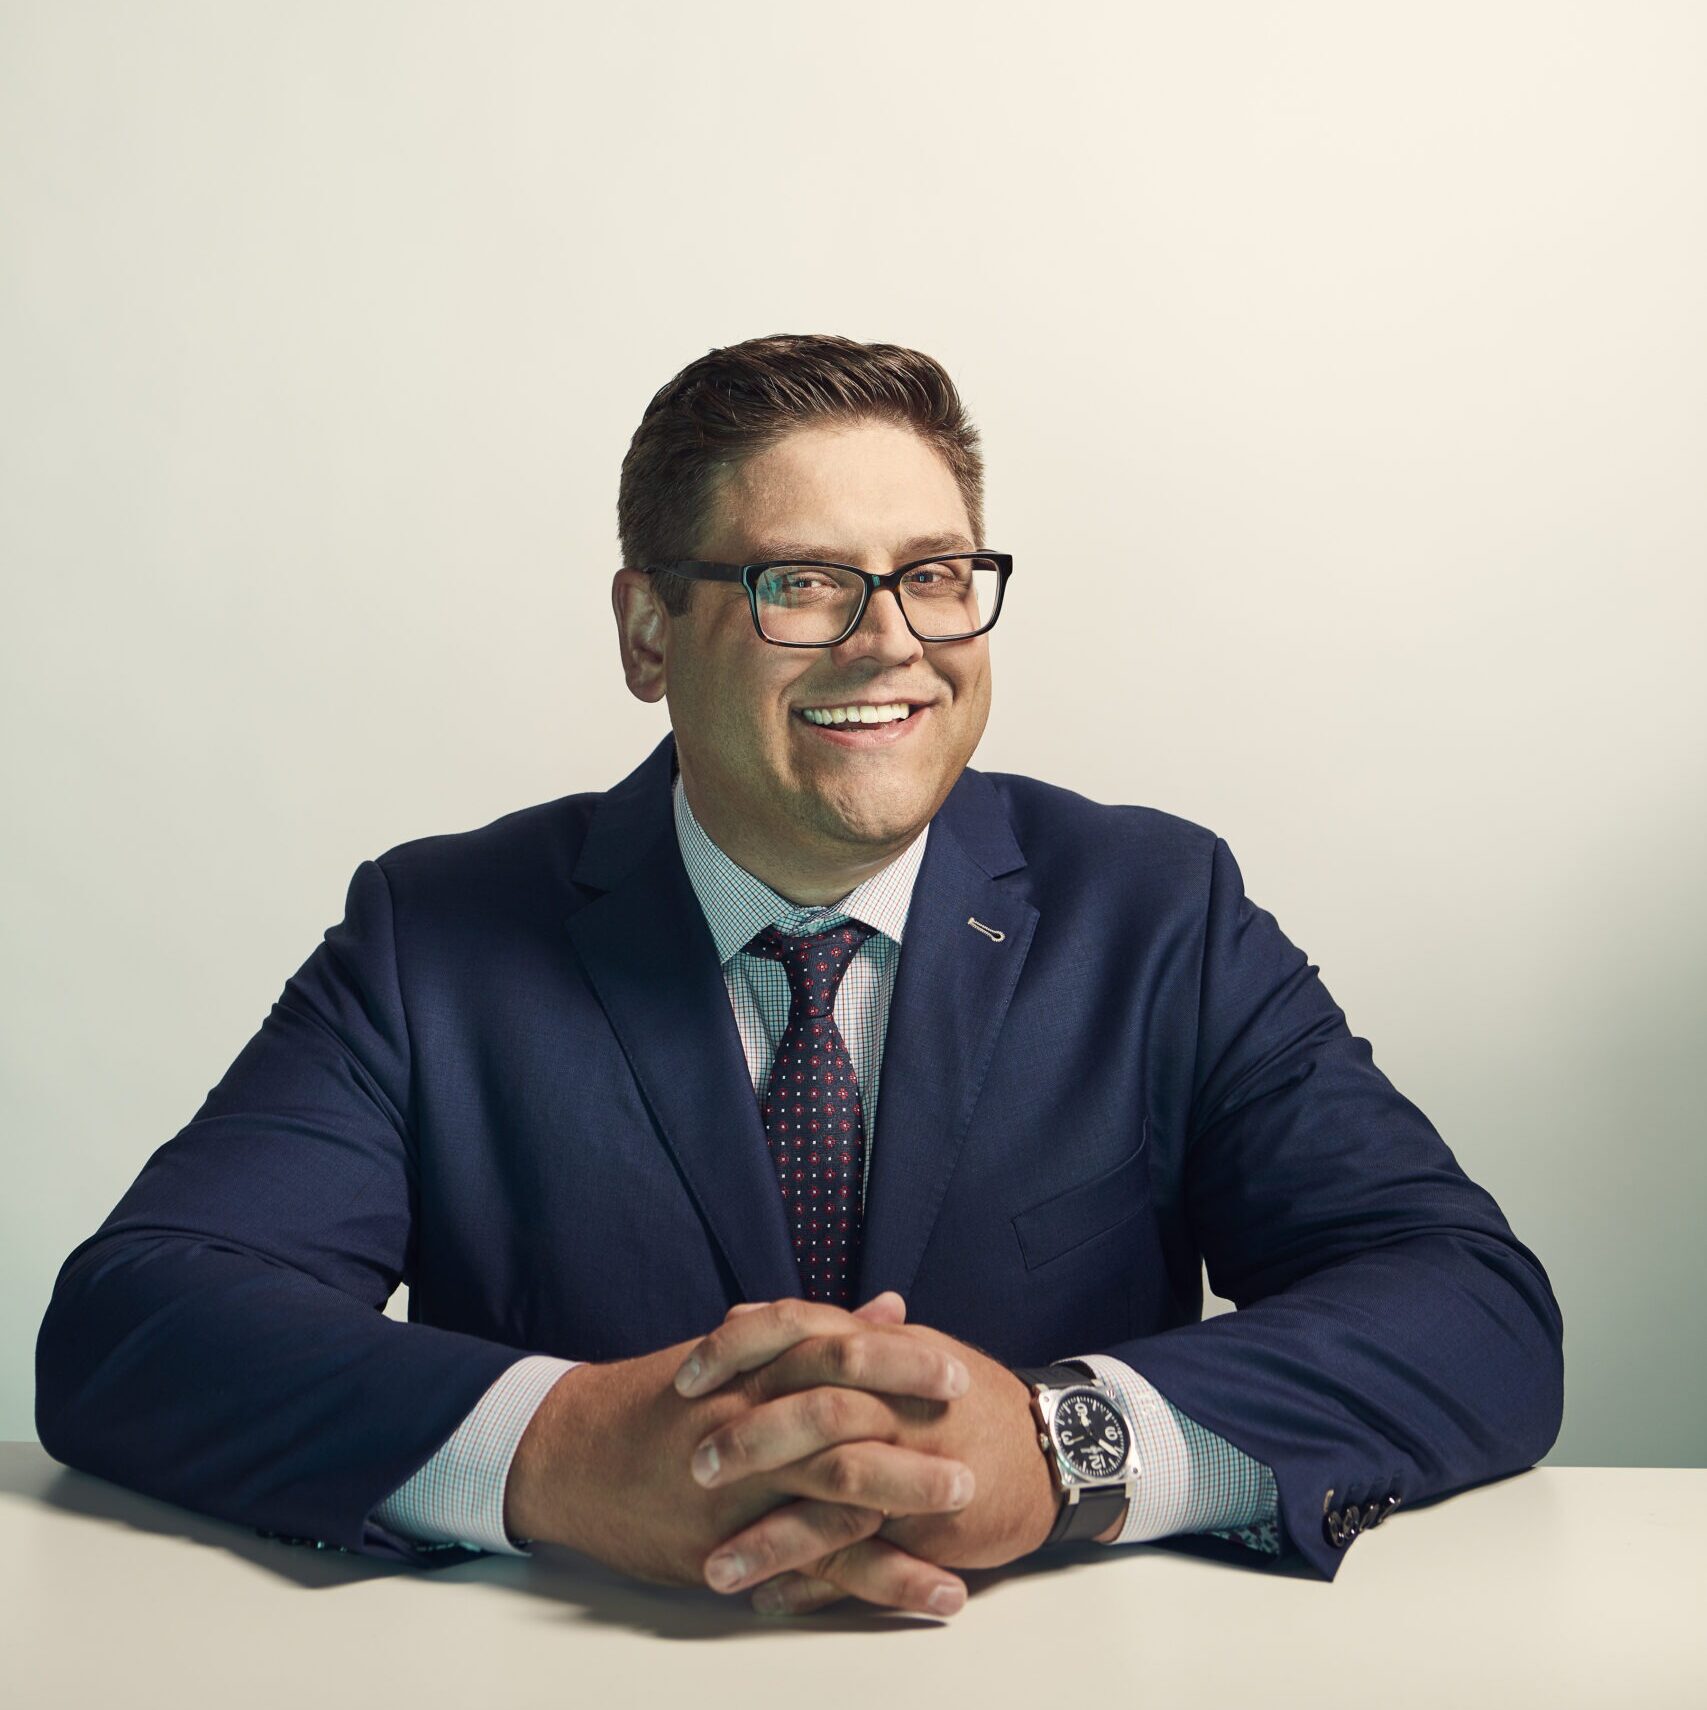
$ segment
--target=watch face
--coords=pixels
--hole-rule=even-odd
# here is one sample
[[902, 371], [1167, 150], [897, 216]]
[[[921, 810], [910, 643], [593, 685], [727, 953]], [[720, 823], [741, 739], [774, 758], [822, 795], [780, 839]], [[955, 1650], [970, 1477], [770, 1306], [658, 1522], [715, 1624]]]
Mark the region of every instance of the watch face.
[[1074, 1473], [1085, 1480], [1102, 1480], [1118, 1476], [1129, 1458], [1130, 1438], [1123, 1418], [1101, 1397], [1091, 1390], [1071, 1390], [1058, 1400], [1053, 1419], [1053, 1433], [1060, 1455]]

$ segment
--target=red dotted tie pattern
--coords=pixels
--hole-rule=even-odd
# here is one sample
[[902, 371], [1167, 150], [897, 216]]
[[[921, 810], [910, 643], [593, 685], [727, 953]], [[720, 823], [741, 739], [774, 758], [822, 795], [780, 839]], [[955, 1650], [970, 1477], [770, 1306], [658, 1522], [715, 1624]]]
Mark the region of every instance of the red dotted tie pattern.
[[861, 1097], [850, 1054], [832, 1013], [835, 995], [848, 964], [874, 928], [852, 920], [810, 936], [790, 936], [768, 925], [745, 947], [748, 952], [781, 963], [792, 993], [789, 1015], [760, 1105], [766, 1136], [776, 1168], [806, 1298], [852, 1309], [860, 1250], [864, 1161], [864, 1124]]

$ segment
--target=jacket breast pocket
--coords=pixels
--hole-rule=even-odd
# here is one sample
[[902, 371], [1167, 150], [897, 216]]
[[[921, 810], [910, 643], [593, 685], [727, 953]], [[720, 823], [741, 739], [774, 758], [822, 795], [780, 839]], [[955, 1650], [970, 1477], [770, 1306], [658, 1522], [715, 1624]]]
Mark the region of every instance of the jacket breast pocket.
[[1135, 1215], [1148, 1200], [1148, 1121], [1146, 1117], [1138, 1147], [1115, 1167], [1015, 1215], [1012, 1219], [1027, 1269], [1032, 1270], [1115, 1228]]

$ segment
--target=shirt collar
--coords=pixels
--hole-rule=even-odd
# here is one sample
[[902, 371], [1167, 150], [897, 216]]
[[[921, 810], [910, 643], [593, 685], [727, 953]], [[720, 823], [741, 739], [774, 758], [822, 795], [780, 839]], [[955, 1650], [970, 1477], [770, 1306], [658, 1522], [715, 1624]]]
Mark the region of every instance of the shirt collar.
[[929, 831], [928, 823], [901, 854], [834, 904], [807, 907], [792, 903], [734, 862], [708, 835], [692, 813], [678, 769], [671, 787], [675, 828], [684, 865], [712, 934], [720, 964], [726, 964], [767, 924], [792, 935], [826, 930], [847, 918], [854, 918], [900, 945]]

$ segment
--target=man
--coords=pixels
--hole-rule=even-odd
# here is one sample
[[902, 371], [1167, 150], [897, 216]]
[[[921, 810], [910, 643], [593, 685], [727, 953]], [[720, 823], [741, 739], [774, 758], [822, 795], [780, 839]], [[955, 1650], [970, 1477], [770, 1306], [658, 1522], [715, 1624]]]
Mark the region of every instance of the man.
[[[1103, 806], [1036, 780], [969, 769], [991, 705], [990, 635], [1013, 564], [985, 546], [978, 442], [948, 375], [921, 353], [827, 337], [773, 337], [711, 352], [654, 396], [623, 465], [613, 602], [629, 690], [668, 703], [673, 733], [621, 784], [394, 849], [357, 869], [344, 913], [197, 1114], [63, 1266], [38, 1342], [38, 1431], [60, 1460], [212, 1514], [338, 1548], [428, 1562], [560, 1541], [644, 1579], [753, 1593], [760, 1606], [812, 1609], [839, 1597], [950, 1614], [966, 1594], [952, 1567], [995, 1565], [1058, 1542], [1150, 1540], [1257, 1561], [1293, 1550], [1330, 1581], [1345, 1546], [1392, 1510], [1529, 1467], [1555, 1441], [1562, 1410], [1562, 1320], [1543, 1268], [1417, 1109], [1394, 1090], [1214, 833], [1154, 809]], [[1081, 563], [1030, 585], [1025, 600], [1105, 648], [1115, 567]], [[1238, 1311], [1201, 1321], [1200, 1265]], [[408, 1325], [379, 1311], [400, 1279], [411, 1287]]]

